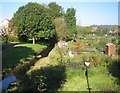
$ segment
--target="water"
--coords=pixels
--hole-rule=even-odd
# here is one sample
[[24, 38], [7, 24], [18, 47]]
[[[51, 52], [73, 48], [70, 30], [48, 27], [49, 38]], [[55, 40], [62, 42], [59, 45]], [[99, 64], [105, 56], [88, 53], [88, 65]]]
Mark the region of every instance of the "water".
[[6, 77], [1, 81], [0, 82], [0, 91], [8, 89], [8, 88], [10, 84], [10, 83], [15, 82], [17, 81], [16, 77], [14, 75], [10, 75]]

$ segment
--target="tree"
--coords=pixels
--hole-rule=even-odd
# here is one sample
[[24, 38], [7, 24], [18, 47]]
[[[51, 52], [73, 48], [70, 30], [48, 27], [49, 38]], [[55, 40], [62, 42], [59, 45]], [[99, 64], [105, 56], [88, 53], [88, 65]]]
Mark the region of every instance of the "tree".
[[10, 32], [9, 35], [11, 37], [17, 37], [17, 30], [15, 26], [14, 26], [12, 21], [10, 20], [8, 25], [9, 31]]
[[18, 34], [18, 36], [25, 35], [30, 38], [33, 38], [33, 45], [35, 42], [35, 38], [41, 38], [48, 39], [52, 38], [55, 34], [55, 27], [52, 22], [53, 21], [53, 17], [49, 9], [37, 3], [28, 3], [27, 5], [20, 7], [16, 13], [15, 13], [13, 18], [12, 19], [12, 20], [14, 24], [17, 28]]
[[74, 34], [77, 34], [76, 29], [76, 19], [75, 14], [76, 10], [73, 8], [68, 8], [65, 15], [65, 21], [67, 25], [67, 27], [69, 31], [70, 36], [73, 37], [74, 37]]
[[3, 20], [0, 25], [0, 29], [1, 33], [0, 33], [2, 37], [3, 37], [7, 40], [5, 40], [6, 45], [8, 42], [9, 32], [10, 34], [9, 25], [9, 20], [5, 19], [7, 20]]
[[49, 7], [51, 11], [54, 16], [55, 17], [59, 17], [63, 15], [63, 11], [62, 7], [57, 4], [55, 3], [57, 2], [52, 2], [48, 4], [48, 8]]
[[64, 19], [65, 18], [60, 17], [59, 18], [55, 18], [54, 22], [55, 26], [55, 29], [57, 37], [59, 40], [66, 40], [68, 35], [67, 27], [65, 22]]

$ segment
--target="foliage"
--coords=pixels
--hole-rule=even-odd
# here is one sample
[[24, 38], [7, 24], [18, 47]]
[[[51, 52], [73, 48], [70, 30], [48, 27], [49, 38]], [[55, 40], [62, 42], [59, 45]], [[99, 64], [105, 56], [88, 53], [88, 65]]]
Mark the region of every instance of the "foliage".
[[73, 51], [74, 50], [73, 41], [74, 40], [68, 42], [68, 44], [69, 50]]
[[65, 22], [63, 18], [61, 17], [57, 18], [56, 17], [54, 21], [56, 33], [58, 39], [61, 40], [67, 40], [68, 34], [67, 27]]
[[59, 90], [57, 89], [60, 88], [62, 84], [64, 84], [66, 78], [65, 71], [65, 67], [53, 66], [49, 66], [44, 68], [43, 68], [37, 71], [33, 71], [31, 74], [34, 78], [35, 75], [39, 75], [37, 76], [41, 75], [45, 77], [46, 78], [42, 81], [45, 83], [46, 87], [45, 87], [48, 92], [51, 92]]
[[118, 30], [118, 26], [116, 25], [93, 25], [90, 27], [97, 27], [96, 31], [94, 33], [100, 36], [102, 36], [106, 34], [110, 34], [109, 31], [112, 31], [112, 34], [117, 28]]
[[32, 38], [35, 37], [48, 39], [52, 37], [53, 37], [54, 33], [55, 34], [54, 30], [55, 28], [52, 22], [53, 18], [50, 12], [50, 10], [43, 6], [37, 3], [28, 3], [27, 5], [20, 7], [16, 13], [15, 13], [13, 18], [12, 19], [13, 24], [17, 27], [18, 34], [19, 36], [23, 35], [27, 35], [26, 36], [31, 38], [32, 36]]
[[[77, 32], [78, 34], [83, 36], [84, 38], [87, 34], [91, 34], [92, 32], [92, 28], [90, 27], [86, 27], [78, 26], [77, 28]], [[89, 38], [89, 37], [88, 36], [88, 38]]]
[[120, 55], [120, 45], [117, 45], [117, 54]]
[[[38, 70], [33, 70], [30, 74], [26, 74], [26, 72], [23, 67], [23, 70], [21, 70], [22, 73], [20, 78], [20, 74], [19, 77], [17, 77], [18, 80], [17, 81], [18, 85], [16, 87], [18, 88], [13, 92], [29, 92], [27, 91], [36, 92], [54, 92], [58, 91], [59, 88], [61, 88], [65, 81], [66, 80], [65, 67], [53, 66], [49, 66]], [[14, 90], [12, 88], [8, 90]], [[7, 91], [9, 92], [11, 91]]]
[[44, 81], [45, 81], [46, 77], [44, 76], [38, 76], [39, 80], [38, 83], [39, 81], [38, 90], [41, 91], [46, 91], [46, 85]]
[[[110, 75], [106, 67], [101, 66], [97, 67], [92, 67], [88, 68], [89, 73], [88, 71], [90, 87], [91, 88], [93, 89], [90, 91], [98, 91], [96, 92], [101, 91], [119, 91], [120, 89], [118, 84], [117, 86], [116, 82], [115, 84], [116, 78]], [[74, 69], [68, 68], [70, 69], [66, 69], [66, 73], [67, 79], [65, 83], [62, 88], [63, 89], [58, 90], [61, 91], [77, 91], [75, 90], [80, 91], [88, 91], [87, 86], [87, 84], [85, 74], [85, 69]]]
[[76, 31], [76, 19], [75, 14], [76, 10], [73, 8], [68, 8], [64, 17], [65, 17], [65, 21], [68, 29], [69, 31], [70, 36], [74, 37], [73, 36], [73, 34], [74, 34], [78, 33]]
[[17, 29], [14, 25], [12, 21], [10, 19], [8, 26], [10, 31], [9, 32], [9, 37], [17, 37], [17, 33], [18, 35], [17, 30]]
[[63, 14], [63, 12], [62, 7], [57, 4], [55, 3], [57, 2], [50, 2], [48, 5], [48, 6], [50, 9], [55, 18], [58, 17], [62, 16]]
[[[19, 42], [18, 38], [16, 37], [9, 37], [8, 40], [8, 42]], [[6, 38], [2, 38], [2, 42], [5, 42], [6, 40]]]
[[28, 37], [26, 35], [23, 35], [19, 36], [19, 41], [22, 42], [27, 42], [28, 41]]
[[58, 65], [61, 65], [63, 61], [63, 50], [58, 47], [56, 47], [56, 49], [58, 56], [56, 56], [57, 60], [56, 60], [58, 63]]

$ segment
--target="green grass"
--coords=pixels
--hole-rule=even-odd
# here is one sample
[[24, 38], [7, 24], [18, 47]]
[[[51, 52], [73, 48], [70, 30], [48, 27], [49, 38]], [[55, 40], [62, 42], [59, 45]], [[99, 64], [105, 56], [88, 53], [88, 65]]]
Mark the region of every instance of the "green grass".
[[28, 48], [32, 48], [35, 52], [37, 52], [45, 48], [46, 48], [46, 46], [38, 44], [19, 44], [14, 46], [17, 47], [23, 46], [24, 48], [24, 46]]
[[62, 89], [58, 89], [61, 91], [87, 91], [87, 87], [86, 80], [85, 78], [81, 78], [80, 76], [74, 76], [73, 78], [72, 76], [70, 80], [69, 78], [65, 84], [64, 84]]
[[[69, 57], [68, 54], [63, 58], [63, 62], [66, 62], [66, 60], [72, 60], [68, 63], [72, 62], [73, 63], [79, 63], [83, 62], [82, 58], [85, 57], [86, 62], [87, 61], [87, 57], [89, 62], [89, 57], [95, 56], [95, 60], [100, 64], [96, 67], [95, 68], [92, 64], [91, 67], [89, 69], [89, 76], [90, 88], [92, 88], [91, 92], [92, 91], [120, 91], [120, 84], [118, 84], [119, 80], [118, 81], [119, 77], [118, 79], [119, 74], [119, 70], [115, 67], [115, 68], [112, 67], [114, 71], [114, 74], [116, 75], [112, 75], [112, 74], [109, 70], [109, 68], [106, 62], [105, 61], [105, 55], [101, 53], [96, 49], [95, 48], [95, 53], [89, 53], [76, 55], [72, 58]], [[61, 88], [57, 89], [60, 91], [88, 91], [87, 87], [87, 83], [85, 75], [85, 69], [80, 69], [82, 68], [78, 69], [74, 68], [74, 66], [68, 66], [65, 71], [66, 75], [67, 79], [66, 77], [66, 82], [63, 84], [62, 84]], [[55, 60], [56, 56], [54, 59], [51, 60], [51, 62], [53, 66], [57, 64], [58, 60], [56, 58]], [[110, 61], [107, 57], [106, 60]], [[54, 49], [56, 51], [52, 51], [54, 52], [58, 51]], [[56, 54], [58, 53], [54, 53], [52, 54]]]
[[[93, 53], [95, 54], [89, 53], [83, 54], [77, 55], [77, 54], [72, 58], [69, 57], [68, 53], [65, 53], [64, 57], [61, 58], [63, 58], [62, 61], [63, 62], [70, 59], [71, 61], [67, 62], [69, 63], [73, 63], [72, 65], [62, 66], [63, 65], [59, 64], [61, 59], [60, 54], [57, 47], [55, 45], [55, 48], [49, 53], [48, 58], [50, 62], [50, 63], [47, 67], [35, 70], [32, 70], [30, 75], [26, 73], [24, 76], [20, 74], [23, 79], [20, 81], [23, 83], [19, 83], [18, 88], [18, 90], [22, 90], [20, 91], [27, 90], [36, 90], [39, 88], [37, 87], [42, 87], [42, 83], [44, 86], [44, 84], [46, 85], [42, 88], [51, 91], [55, 90], [56, 91], [88, 91], [87, 83], [85, 73], [85, 68], [83, 64], [79, 67], [81, 68], [75, 68], [74, 63], [78, 63], [83, 62], [82, 56], [83, 57], [85, 57], [85, 61], [89, 61], [89, 57], [95, 56], [95, 57], [94, 59], [100, 64], [95, 67], [95, 66], [91, 64], [90, 67], [89, 69], [88, 67], [89, 74], [89, 78], [90, 88], [92, 88], [91, 92], [92, 91], [120, 91], [120, 80], [119, 76], [120, 76], [119, 70], [120, 72], [119, 65], [117, 62], [112, 62], [115, 64], [110, 67], [109, 68], [104, 58], [105, 55], [96, 50], [97, 52]], [[33, 46], [35, 45], [23, 44], [19, 44], [14, 47], [13, 51], [15, 51], [14, 49], [17, 48], [23, 48], [23, 52], [23, 53], [28, 52], [29, 55], [36, 53], [34, 52], [40, 49], [39, 45]], [[41, 79], [40, 76], [45, 77], [45, 79]], [[62, 53], [63, 53], [62, 49], [61, 52]], [[110, 57], [106, 58], [109, 59], [109, 58]], [[112, 59], [108, 60], [109, 61]], [[15, 50], [17, 51], [19, 50]]]
[[44, 49], [45, 48], [47, 47], [42, 45], [36, 44], [32, 45], [34, 44], [18, 44], [14, 46], [10, 46], [10, 48], [8, 44], [8, 48], [4, 49], [2, 55], [2, 62], [3, 70], [6, 68], [13, 67], [19, 63], [27, 60], [27, 58], [29, 58], [33, 56], [34, 54], [35, 56], [35, 53]]
[[[90, 88], [92, 88], [91, 92], [92, 91], [120, 91], [120, 85], [119, 85], [115, 83], [117, 79], [118, 78], [113, 77], [112, 75], [108, 73], [107, 69], [105, 67], [99, 66], [101, 67], [90, 68], [89, 71], [89, 78]], [[68, 69], [67, 71], [66, 69], [67, 79], [65, 83], [62, 87], [63, 88], [58, 89], [61, 91], [89, 91], [87, 90], [88, 86], [87, 88], [87, 83], [86, 78], [84, 72], [85, 74], [85, 70], [78, 70], [80, 71], [76, 70]]]

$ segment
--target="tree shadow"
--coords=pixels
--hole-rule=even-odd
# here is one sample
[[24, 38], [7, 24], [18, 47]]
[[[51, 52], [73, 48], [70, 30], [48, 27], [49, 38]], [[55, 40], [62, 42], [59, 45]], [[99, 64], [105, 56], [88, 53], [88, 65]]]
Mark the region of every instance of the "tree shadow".
[[66, 71], [65, 67], [61, 66], [62, 67], [58, 66], [48, 66], [50, 67], [46, 67], [39, 70], [33, 71], [32, 71], [30, 75], [26, 75], [22, 81], [20, 81], [19, 90], [20, 91], [25, 91], [29, 92], [27, 91], [32, 91], [33, 93], [42, 92], [54, 92], [58, 91], [58, 89], [62, 87], [62, 83], [63, 85], [66, 79], [66, 78], [65, 69]]
[[109, 67], [108, 69], [112, 76], [117, 78], [119, 80], [116, 80], [116, 82], [119, 86], [120, 84], [120, 60], [115, 60], [115, 62], [112, 62], [112, 63]]
[[41, 56], [41, 58], [46, 57], [47, 57], [49, 53], [54, 47], [54, 45], [50, 45], [52, 46], [49, 46], [38, 54], [42, 55]]
[[10, 47], [8, 46], [6, 46], [10, 48], [4, 50], [2, 53], [2, 61], [3, 65], [2, 63], [3, 70], [6, 69], [10, 68], [14, 68], [18, 63], [22, 63], [24, 61], [30, 61], [26, 58], [30, 57], [30, 55], [34, 55], [35, 53], [35, 51], [31, 48], [30, 48], [23, 46], [18, 46], [14, 47], [14, 45], [10, 45]]

